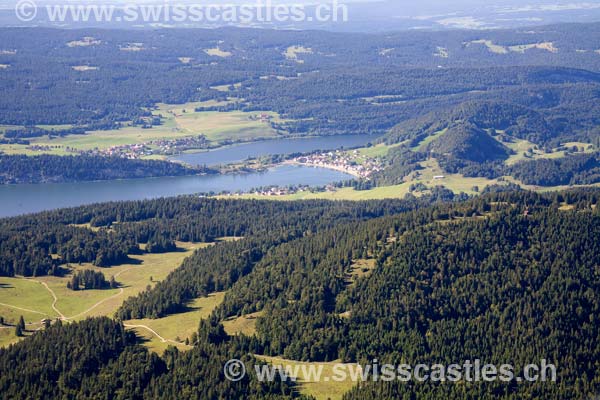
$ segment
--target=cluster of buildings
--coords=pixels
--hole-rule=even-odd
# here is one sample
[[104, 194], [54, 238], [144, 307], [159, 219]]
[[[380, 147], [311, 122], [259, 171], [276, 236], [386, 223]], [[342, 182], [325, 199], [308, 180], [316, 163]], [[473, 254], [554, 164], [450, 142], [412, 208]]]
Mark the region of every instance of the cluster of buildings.
[[69, 153], [84, 155], [87, 154], [119, 157], [131, 159], [139, 159], [143, 157], [155, 155], [175, 155], [180, 154], [186, 150], [197, 149], [207, 149], [211, 145], [204, 135], [180, 138], [174, 139], [159, 139], [137, 144], [129, 144], [112, 146], [106, 149], [83, 150], [68, 146], [56, 145], [30, 145], [26, 148], [31, 151], [42, 152], [47, 152], [58, 149], [63, 149]]
[[106, 149], [89, 151], [77, 151], [81, 154], [91, 154], [120, 157], [131, 159], [141, 159], [139, 158], [155, 155], [172, 155], [181, 154], [183, 151], [191, 149], [204, 149], [209, 147], [209, 143], [203, 135], [193, 137], [189, 137], [174, 139], [159, 139], [137, 144], [131, 144], [112, 146]]
[[27, 150], [39, 152], [48, 152], [56, 149], [60, 149], [62, 146], [39, 145], [38, 145], [30, 145], [26, 147]]
[[104, 150], [97, 152], [102, 155], [113, 156], [118, 156], [131, 159], [138, 159], [145, 156], [158, 155], [174, 155], [179, 154], [186, 150], [193, 149], [199, 149], [208, 148], [209, 144], [205, 136], [201, 135], [200, 136], [180, 138], [176, 139], [159, 139], [137, 144], [133, 144], [114, 146]]
[[270, 115], [265, 113], [260, 113], [262, 114], [258, 114], [250, 116], [249, 119], [255, 121], [259, 121], [264, 123], [268, 123], [269, 122], [273, 119], [273, 116]]
[[335, 186], [331, 185], [327, 185], [322, 187], [313, 187], [306, 185], [300, 185], [296, 186], [286, 186], [288, 187], [275, 186], [263, 188], [253, 189], [247, 192], [229, 193], [222, 193], [225, 195], [231, 197], [236, 196], [251, 195], [265, 197], [275, 197], [291, 195], [298, 193], [308, 192], [312, 193], [327, 192], [325, 191], [332, 192], [336, 190]]
[[383, 170], [383, 166], [381, 162], [375, 159], [363, 156], [356, 150], [350, 152], [338, 150], [336, 151], [324, 152], [301, 156], [290, 160], [294, 163], [333, 169], [341, 171], [367, 180], [372, 174]]
[[252, 192], [251, 194], [255, 195], [264, 196], [283, 196], [293, 194], [299, 191], [304, 191], [304, 189], [291, 188], [281, 187], [272, 187], [270, 188], [260, 189]]

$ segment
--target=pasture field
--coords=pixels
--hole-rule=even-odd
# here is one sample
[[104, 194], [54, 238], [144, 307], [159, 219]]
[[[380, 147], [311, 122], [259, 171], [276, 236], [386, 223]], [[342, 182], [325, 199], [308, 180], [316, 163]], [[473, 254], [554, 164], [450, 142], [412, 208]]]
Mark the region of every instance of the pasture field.
[[0, 346], [16, 341], [13, 326], [22, 314], [28, 326], [28, 330], [34, 330], [40, 327], [42, 318], [62, 318], [68, 321], [77, 321], [93, 316], [112, 316], [125, 299], [138, 293], [164, 279], [170, 272], [179, 267], [185, 257], [189, 256], [195, 249], [211, 245], [203, 243], [189, 243], [177, 242], [178, 252], [162, 254], [130, 255], [131, 263], [109, 268], [94, 267], [90, 264], [73, 265], [74, 270], [89, 269], [103, 272], [108, 280], [113, 275], [121, 287], [116, 289], [71, 291], [66, 286], [71, 276], [59, 277], [48, 276], [33, 278], [12, 278], [0, 277], [0, 315], [4, 317], [8, 326], [0, 330]]
[[276, 113], [266, 112], [249, 113], [240, 111], [222, 112], [210, 111], [212, 112], [196, 112], [183, 114], [176, 117], [175, 121], [177, 128], [189, 134], [194, 133], [200, 133], [205, 134], [208, 139], [213, 142], [221, 142], [225, 140], [254, 140], [277, 137], [278, 133], [272, 128], [268, 122], [255, 117], [261, 114], [267, 115], [275, 121], [281, 121]]
[[414, 147], [411, 149], [414, 151], [424, 151], [428, 145], [438, 138], [442, 136], [447, 132], [447, 128], [442, 130], [441, 130], [434, 133], [434, 134], [427, 137]]
[[264, 314], [263, 312], [257, 312], [251, 314], [245, 315], [235, 318], [231, 318], [227, 320], [222, 322], [225, 330], [228, 335], [232, 336], [236, 335], [243, 334], [247, 336], [253, 336], [256, 332], [256, 319]]
[[[276, 196], [265, 196], [252, 193], [239, 195], [233, 195], [234, 198], [247, 199], [256, 199], [282, 201], [307, 200], [319, 199], [330, 200], [367, 200], [378, 199], [401, 198], [405, 196], [409, 191], [410, 184], [406, 183], [400, 185], [379, 187], [370, 190], [358, 191], [352, 188], [343, 188], [332, 191], [318, 192], [303, 191], [288, 195]], [[224, 198], [228, 198], [231, 196], [220, 196]]]
[[134, 329], [148, 340], [145, 345], [157, 352], [161, 354], [168, 345], [174, 345], [180, 348], [190, 348], [185, 344], [185, 340], [190, 338], [194, 332], [198, 330], [199, 321], [208, 317], [217, 306], [221, 304], [225, 295], [225, 291], [211, 294], [207, 297], [196, 299], [187, 306], [189, 311], [171, 315], [163, 318], [155, 319], [141, 319], [124, 321], [125, 326]]
[[[0, 144], [0, 150], [7, 154], [22, 154], [29, 155], [44, 154], [65, 155], [74, 154], [71, 150], [80, 151], [105, 150], [115, 146], [124, 146], [145, 143], [157, 140], [171, 140], [201, 135], [205, 135], [209, 141], [217, 145], [224, 141], [243, 141], [265, 139], [276, 137], [280, 134], [271, 127], [270, 121], [279, 122], [283, 121], [278, 114], [271, 112], [244, 112], [240, 111], [220, 112], [215, 111], [195, 112], [195, 108], [202, 107], [224, 106], [234, 99], [226, 101], [218, 101], [194, 102], [177, 105], [157, 104], [156, 109], [152, 110], [153, 115], [160, 116], [162, 121], [161, 125], [146, 129], [139, 126], [125, 126], [120, 129], [110, 130], [90, 131], [83, 135], [70, 135], [50, 138], [46, 136], [30, 139], [30, 145], [8, 144]], [[61, 130], [71, 126], [39, 126], [43, 128]], [[0, 133], [7, 129], [18, 128], [10, 126], [0, 126]], [[37, 146], [38, 149], [32, 150], [29, 146]]]
[[399, 147], [402, 143], [390, 145], [381, 143], [370, 147], [366, 147], [347, 151], [346, 154], [355, 154], [359, 157], [356, 157], [356, 162], [361, 163], [361, 161], [364, 161], [364, 157], [373, 158], [381, 158], [387, 156], [390, 150], [396, 147]]
[[559, 148], [555, 148], [550, 153], [536, 147], [536, 145], [526, 140], [518, 139], [514, 139], [512, 143], [500, 142], [515, 152], [506, 161], [506, 165], [513, 165], [521, 161], [526, 161], [540, 159], [555, 159], [565, 157], [567, 156], [567, 151], [561, 148], [563, 148], [571, 149], [576, 147], [578, 150], [577, 154], [588, 154], [594, 152], [596, 149], [592, 144], [579, 142], [569, 142], [565, 143]]
[[211, 56], [224, 58], [231, 57], [233, 54], [231, 52], [223, 50], [218, 47], [214, 47], [216, 48], [205, 49], [205, 53]]
[[232, 86], [235, 88], [239, 88], [242, 87], [242, 83], [238, 83], [240, 82], [236, 83], [230, 84], [225, 84], [216, 86], [212, 86], [209, 88], [222, 92], [228, 92], [230, 91]]
[[304, 61], [300, 59], [299, 60], [299, 55], [306, 54], [312, 54], [314, 53], [312, 49], [302, 46], [298, 45], [298, 46], [289, 46], [283, 54], [288, 60], [294, 60], [299, 63], [304, 63]]
[[[346, 367], [339, 369], [344, 371], [347, 379], [341, 381], [337, 381], [331, 378], [337, 377], [341, 378], [343, 376], [335, 374], [334, 366], [338, 365], [339, 361], [322, 363], [313, 363], [293, 361], [277, 357], [272, 357], [256, 355], [257, 358], [274, 366], [281, 366], [287, 374], [289, 370], [291, 376], [297, 379], [296, 383], [300, 392], [305, 395], [313, 396], [318, 400], [340, 400], [346, 392], [352, 389], [355, 384], [350, 376], [353, 371], [360, 372], [358, 364], [342, 364]], [[308, 368], [312, 368], [316, 371], [321, 370], [321, 379], [317, 382], [313, 376], [308, 376], [311, 374]]]

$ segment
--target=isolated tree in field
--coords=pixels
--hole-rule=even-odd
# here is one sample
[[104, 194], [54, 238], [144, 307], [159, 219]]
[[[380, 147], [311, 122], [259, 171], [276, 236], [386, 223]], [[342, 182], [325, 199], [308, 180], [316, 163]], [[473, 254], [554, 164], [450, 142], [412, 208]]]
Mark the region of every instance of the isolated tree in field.
[[25, 323], [23, 315], [22, 317], [21, 315], [17, 326], [20, 326], [24, 331], [25, 327]]
[[25, 322], [23, 316], [20, 316], [19, 322], [17, 324], [15, 330], [15, 335], [18, 337], [22, 337], [25, 329]]

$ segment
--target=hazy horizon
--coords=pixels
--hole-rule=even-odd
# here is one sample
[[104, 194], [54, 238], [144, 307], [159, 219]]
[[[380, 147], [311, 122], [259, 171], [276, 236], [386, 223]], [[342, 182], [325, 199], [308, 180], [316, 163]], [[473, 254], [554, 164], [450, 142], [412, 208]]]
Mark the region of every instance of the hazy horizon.
[[[347, 5], [348, 20], [343, 22], [316, 22], [312, 20], [277, 22], [254, 21], [243, 23], [209, 23], [205, 21], [179, 24], [161, 20], [150, 23], [140, 24], [83, 22], [67, 21], [61, 24], [50, 22], [42, 16], [25, 24], [15, 18], [15, 7], [19, 2], [15, 0], [0, 0], [0, 26], [54, 26], [66, 28], [81, 27], [133, 27], [137, 28], [152, 27], [202, 27], [241, 26], [284, 29], [309, 29], [365, 32], [425, 29], [429, 30], [450, 29], [493, 29], [522, 27], [567, 22], [600, 22], [600, 0], [580, 1], [558, 0], [560, 1], [534, 0], [524, 2], [516, 0], [498, 0], [483, 3], [478, 0], [458, 0], [451, 3], [439, 0], [408, 1], [396, 0], [337, 0], [340, 4]], [[263, 6], [292, 5], [302, 5], [308, 9], [314, 9], [319, 4], [331, 5], [334, 0], [233, 0], [225, 2], [206, 0], [202, 1], [192, 0], [107, 0], [91, 1], [69, 0], [38, 0], [33, 3], [40, 9], [49, 5], [108, 5], [120, 8], [127, 5], [148, 5], [165, 4], [171, 7], [178, 5], [210, 6], [241, 5]]]

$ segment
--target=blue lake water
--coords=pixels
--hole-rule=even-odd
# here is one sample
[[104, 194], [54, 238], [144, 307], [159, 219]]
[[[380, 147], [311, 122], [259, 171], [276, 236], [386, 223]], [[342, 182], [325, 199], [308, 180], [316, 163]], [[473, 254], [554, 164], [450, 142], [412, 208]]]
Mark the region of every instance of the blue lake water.
[[[137, 200], [190, 194], [228, 191], [232, 192], [249, 190], [256, 187], [298, 185], [320, 186], [354, 178], [342, 172], [327, 169], [302, 166], [282, 165], [260, 173], [200, 176], [172, 177], [109, 181], [49, 184], [15, 185], [0, 186], [0, 217], [4, 217], [100, 202], [114, 201]], [[224, 164], [242, 161], [250, 157], [258, 157], [271, 154], [287, 154], [320, 150], [330, 150], [363, 146], [375, 140], [377, 136], [359, 135], [338, 135], [340, 136], [316, 137], [300, 139], [281, 139], [237, 145], [206, 152], [183, 155], [173, 158], [190, 164], [203, 165], [211, 165]]]
[[376, 140], [379, 136], [361, 135], [338, 135], [334, 136], [313, 137], [298, 139], [283, 139], [269, 140], [235, 145], [214, 150], [181, 155], [171, 158], [193, 165], [203, 165], [210, 166], [233, 163], [242, 161], [252, 158], [269, 155], [283, 155], [301, 152], [302, 153], [310, 152], [318, 150], [330, 150], [344, 148], [350, 148], [364, 146]]
[[334, 182], [351, 179], [350, 175], [332, 170], [304, 166], [282, 165], [260, 173], [198, 176], [154, 178], [126, 180], [73, 183], [10, 185], [0, 186], [0, 217], [4, 217], [53, 209], [110, 201], [137, 200], [200, 193], [246, 190], [264, 186], [308, 185], [319, 186]]

